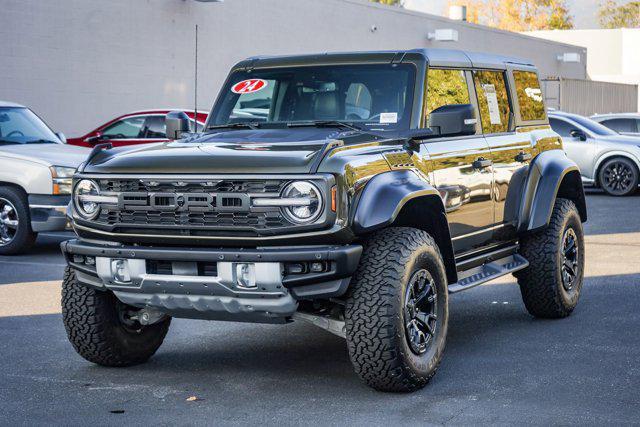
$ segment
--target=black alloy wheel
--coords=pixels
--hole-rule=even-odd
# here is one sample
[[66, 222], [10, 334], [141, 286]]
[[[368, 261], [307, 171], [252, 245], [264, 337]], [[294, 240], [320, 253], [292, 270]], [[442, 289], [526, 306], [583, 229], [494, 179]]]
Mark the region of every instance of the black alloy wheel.
[[606, 162], [603, 166], [600, 173], [600, 184], [604, 191], [610, 195], [617, 196], [626, 196], [635, 192], [638, 185], [638, 170], [632, 162], [623, 158], [616, 158]]
[[425, 269], [420, 269], [413, 274], [406, 289], [404, 305], [404, 311], [405, 329], [407, 341], [411, 349], [415, 354], [420, 355], [426, 352], [433, 339], [436, 334], [437, 322], [437, 293], [435, 283], [430, 273]]

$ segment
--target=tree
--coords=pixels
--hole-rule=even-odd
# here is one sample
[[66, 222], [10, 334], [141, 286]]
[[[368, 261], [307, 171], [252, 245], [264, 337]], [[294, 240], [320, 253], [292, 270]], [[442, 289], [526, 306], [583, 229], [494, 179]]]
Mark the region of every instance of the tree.
[[510, 31], [526, 31], [556, 29], [573, 29], [573, 19], [570, 14], [565, 0], [450, 0], [449, 5], [467, 5], [467, 21]]
[[640, 1], [633, 1], [620, 5], [613, 0], [606, 0], [601, 3], [598, 12], [598, 19], [601, 27], [609, 29], [622, 28], [640, 28]]
[[390, 5], [398, 5], [400, 2], [400, 0], [371, 0], [369, 1], [373, 2]]

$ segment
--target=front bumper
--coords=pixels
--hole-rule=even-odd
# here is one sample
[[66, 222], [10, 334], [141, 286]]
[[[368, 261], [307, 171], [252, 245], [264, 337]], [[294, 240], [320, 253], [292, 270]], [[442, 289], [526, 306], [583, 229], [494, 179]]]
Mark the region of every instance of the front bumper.
[[[299, 300], [322, 299], [340, 296], [345, 292], [358, 264], [362, 249], [361, 245], [263, 248], [251, 249], [240, 248], [195, 249], [180, 247], [148, 247], [98, 244], [79, 240], [70, 240], [60, 245], [70, 267], [75, 270], [78, 281], [86, 285], [112, 291], [122, 302], [139, 307], [152, 307], [176, 317], [277, 323], [286, 321], [297, 309]], [[243, 286], [238, 278], [238, 268], [248, 264], [256, 282], [250, 286]], [[291, 273], [291, 265], [310, 265], [318, 262], [325, 267], [323, 272]], [[121, 260], [126, 264], [127, 282], [119, 281], [116, 271]]]
[[70, 195], [29, 195], [28, 200], [30, 212], [32, 230], [35, 232], [54, 231], [61, 231], [70, 229], [70, 225], [66, 213], [67, 208], [70, 202]]

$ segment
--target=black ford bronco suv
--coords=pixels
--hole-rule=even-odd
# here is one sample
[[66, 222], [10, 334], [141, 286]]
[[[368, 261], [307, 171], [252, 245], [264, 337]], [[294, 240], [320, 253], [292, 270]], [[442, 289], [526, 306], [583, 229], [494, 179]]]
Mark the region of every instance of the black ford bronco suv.
[[63, 319], [70, 341], [81, 356], [95, 364], [125, 366], [145, 362], [160, 346], [174, 317], [273, 323], [307, 321], [346, 338], [348, 353], [358, 375], [375, 390], [410, 391], [424, 386], [434, 374], [443, 354], [448, 330], [448, 296], [513, 272], [517, 278], [526, 309], [535, 317], [558, 318], [568, 316], [576, 306], [582, 287], [585, 257], [582, 224], [587, 216], [579, 169], [563, 152], [560, 138], [549, 127], [536, 69], [524, 60], [469, 52], [424, 49], [404, 51], [247, 58], [232, 68], [202, 132], [190, 133], [188, 117], [179, 111], [168, 114], [167, 131], [174, 141], [140, 147], [96, 147], [73, 179], [73, 202], [68, 211], [78, 238], [61, 244], [68, 264], [62, 290]]

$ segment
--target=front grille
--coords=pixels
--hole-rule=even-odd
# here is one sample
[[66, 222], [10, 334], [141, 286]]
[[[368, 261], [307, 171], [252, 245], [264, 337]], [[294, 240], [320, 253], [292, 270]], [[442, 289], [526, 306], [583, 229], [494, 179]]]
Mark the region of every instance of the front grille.
[[[145, 179], [109, 179], [97, 180], [103, 195], [120, 195], [120, 200], [125, 203], [111, 204], [103, 204], [99, 215], [94, 221], [99, 225], [108, 227], [114, 231], [140, 234], [156, 234], [162, 229], [161, 234], [187, 236], [217, 236], [223, 231], [227, 234], [250, 236], [260, 235], [262, 231], [283, 229], [294, 225], [286, 219], [279, 207], [250, 207], [250, 195], [262, 197], [277, 197], [289, 181], [281, 179], [247, 180], [227, 180], [223, 179], [174, 181]], [[188, 208], [176, 207], [186, 201]], [[149, 201], [153, 196], [153, 204]]]
[[287, 182], [283, 180], [207, 180], [193, 182], [195, 181], [167, 181], [132, 179], [104, 179], [98, 181], [102, 192], [171, 192], [178, 191], [182, 192], [243, 193], [279, 193]]

